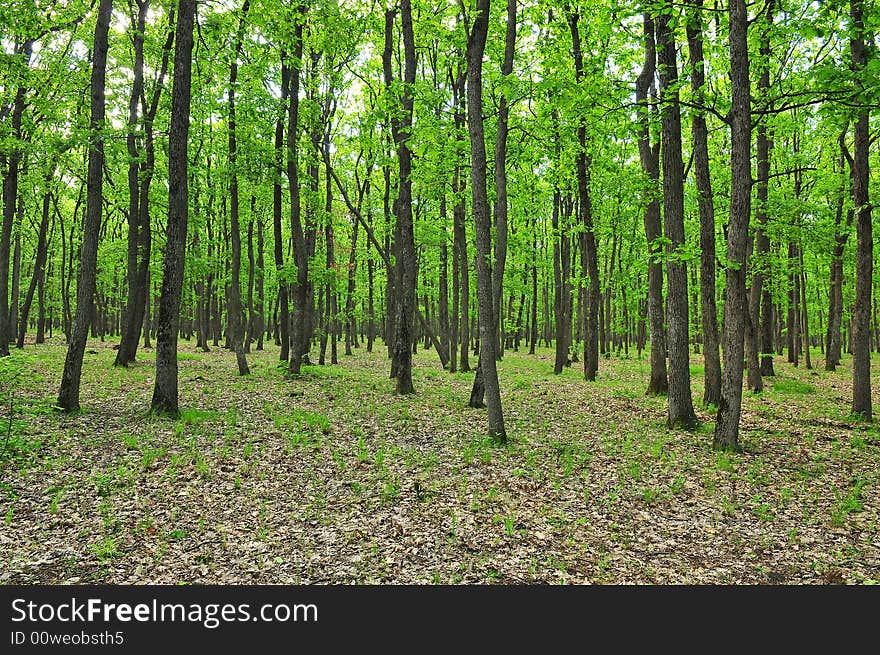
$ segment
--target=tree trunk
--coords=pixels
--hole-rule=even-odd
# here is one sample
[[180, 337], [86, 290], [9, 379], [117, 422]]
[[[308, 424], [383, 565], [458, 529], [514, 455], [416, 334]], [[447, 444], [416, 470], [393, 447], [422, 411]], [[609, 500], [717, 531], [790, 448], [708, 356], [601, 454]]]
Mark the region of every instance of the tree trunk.
[[667, 241], [668, 317], [669, 378], [668, 401], [668, 423], [670, 427], [691, 427], [697, 422], [692, 402], [689, 367], [687, 272], [682, 250], [685, 243], [683, 183], [683, 165], [681, 151], [681, 125], [675, 43], [669, 15], [664, 13], [657, 17], [658, 63], [661, 99], [665, 102], [661, 110], [664, 213], [664, 230]]
[[826, 360], [825, 365], [826, 371], [834, 371], [840, 362], [841, 348], [840, 340], [841, 336], [843, 301], [842, 289], [843, 285], [843, 256], [850, 232], [855, 213], [853, 209], [848, 209], [845, 227], [842, 227], [842, 219], [846, 190], [846, 173], [844, 172], [845, 160], [849, 158], [849, 153], [845, 143], [846, 128], [839, 137], [841, 152], [840, 164], [842, 177], [838, 195], [835, 217], [835, 241], [830, 268], [829, 305], [825, 354]]
[[[287, 165], [286, 169], [290, 196], [290, 216], [294, 261], [296, 268], [296, 276], [293, 286], [293, 297], [294, 303], [290, 331], [290, 337], [288, 375], [300, 375], [304, 356], [310, 348], [307, 342], [307, 316], [309, 312], [308, 263], [308, 248], [302, 222], [300, 195], [298, 138], [299, 134], [299, 95], [303, 48], [303, 25], [304, 15], [295, 24], [295, 42], [290, 83], [287, 140]], [[298, 11], [305, 14], [305, 6], [301, 5]]]
[[654, 396], [667, 394], [668, 388], [663, 290], [662, 238], [662, 226], [660, 206], [657, 196], [659, 181], [659, 142], [651, 145], [650, 125], [651, 121], [648, 100], [649, 91], [653, 83], [656, 66], [656, 51], [654, 37], [654, 20], [646, 12], [643, 17], [643, 27], [645, 46], [645, 60], [636, 84], [636, 99], [639, 104], [639, 135], [638, 144], [642, 171], [647, 176], [649, 185], [643, 193], [642, 199], [645, 204], [643, 222], [649, 250], [647, 310], [650, 336], [650, 377], [646, 395]]
[[[756, 141], [757, 157], [756, 205], [755, 212], [756, 233], [754, 244], [754, 253], [751, 264], [752, 280], [749, 298], [749, 321], [746, 344], [748, 359], [747, 387], [757, 394], [763, 390], [763, 371], [773, 371], [772, 351], [768, 350], [767, 338], [770, 316], [765, 312], [768, 293], [764, 286], [770, 270], [770, 244], [764, 228], [768, 217], [768, 191], [772, 142], [769, 138], [766, 117], [758, 121]], [[766, 101], [770, 88], [770, 75], [771, 55], [770, 32], [775, 10], [775, 0], [771, 0], [765, 5], [760, 44], [760, 74], [757, 86], [759, 98], [762, 102]]]
[[[852, 178], [853, 199], [856, 215], [857, 248], [856, 257], [856, 284], [852, 324], [853, 382], [852, 414], [867, 420], [872, 420], [872, 401], [870, 383], [870, 320], [873, 267], [872, 257], [873, 243], [869, 189], [869, 146], [870, 140], [868, 107], [864, 106], [859, 113], [854, 126], [854, 144]], [[850, 41], [851, 65], [856, 74], [859, 91], [864, 92], [864, 72], [867, 67], [866, 30], [863, 18], [863, 0], [850, 0], [850, 14], [853, 31]]]
[[239, 200], [237, 158], [236, 90], [239, 59], [246, 18], [250, 5], [249, 0], [244, 0], [230, 63], [230, 68], [227, 105], [228, 109], [228, 153], [230, 172], [229, 188], [230, 208], [231, 253], [231, 274], [228, 312], [232, 346], [235, 352], [239, 375], [249, 375], [249, 369], [244, 352], [243, 342], [245, 335], [244, 313], [241, 300], [241, 230], [239, 216]]
[[[703, 404], [717, 407], [720, 400], [721, 372], [716, 300], [715, 233], [714, 203], [708, 156], [708, 132], [704, 112], [694, 111], [692, 122], [692, 133], [694, 153], [694, 169], [697, 188], [700, 220], [700, 243], [701, 255], [700, 278], [700, 292], [704, 364], [704, 389]], [[695, 100], [699, 104], [703, 104], [705, 78], [703, 46], [702, 0], [693, 0], [694, 9], [689, 16], [687, 31], [692, 70], [691, 79]]]
[[[490, 262], [491, 242], [491, 222], [488, 204], [486, 176], [486, 158], [482, 109], [482, 63], [489, 23], [489, 0], [477, 0], [475, 18], [468, 38], [467, 63], [468, 122], [471, 148], [471, 193], [475, 226], [477, 255], [476, 260], [480, 346], [480, 357], [477, 375], [482, 374], [488, 411], [488, 435], [497, 442], [504, 443], [507, 439], [504, 423], [495, 355], [495, 337], [492, 294], [493, 290]], [[405, 8], [410, 0], [403, 0]]]
[[[412, 88], [416, 75], [416, 56], [410, 0], [401, 0], [401, 27], [404, 50], [404, 86], [399, 98], [401, 111], [393, 113], [390, 120], [392, 136], [397, 149], [399, 173], [398, 196], [394, 204], [395, 223], [396, 285], [396, 307], [393, 367], [396, 374], [396, 393], [401, 394], [413, 394], [412, 369], [413, 320], [415, 311], [416, 259], [413, 229], [412, 194], [412, 156], [407, 141], [411, 133], [414, 97]], [[385, 15], [385, 49], [383, 55], [383, 67], [386, 86], [390, 90], [393, 82], [392, 67], [394, 11], [388, 10]]]
[[346, 319], [345, 355], [352, 355], [352, 348], [353, 342], [356, 338], [355, 330], [356, 331], [354, 311], [355, 307], [355, 302], [354, 298], [356, 286], [357, 258], [356, 250], [359, 224], [356, 217], [352, 216], [352, 225], [351, 248], [349, 254], [346, 305], [345, 311]]
[[[494, 208], [495, 230], [493, 284], [493, 312], [497, 324], [494, 328], [496, 335], [496, 358], [500, 360], [503, 353], [503, 324], [501, 308], [503, 284], [507, 253], [508, 221], [507, 175], [506, 167], [509, 109], [508, 98], [502, 89], [499, 99], [497, 126], [495, 142], [495, 201]], [[512, 75], [515, 50], [517, 22], [516, 9], [517, 0], [507, 0], [507, 17], [505, 37], [505, 46], [500, 75], [504, 77]]]
[[[589, 277], [589, 283], [586, 300], [587, 310], [584, 340], [584, 376], [587, 381], [595, 381], [598, 371], [598, 304], [600, 300], [600, 286], [597, 256], [597, 247], [593, 225], [592, 207], [590, 192], [590, 172], [592, 161], [587, 153], [586, 128], [582, 121], [577, 127], [578, 147], [576, 161], [578, 196], [578, 217], [582, 230], [579, 236], [582, 276], [585, 271]], [[585, 75], [578, 24], [579, 15], [574, 12], [569, 18], [573, 47], [573, 52], [576, 78], [580, 83]]]
[[[80, 410], [79, 395], [83, 358], [92, 314], [96, 282], [97, 252], [103, 205], [104, 138], [101, 133], [104, 127], [105, 111], [105, 88], [109, 27], [112, 11], [112, 0], [101, 0], [98, 10], [92, 57], [93, 62], [90, 85], [91, 107], [90, 140], [88, 156], [86, 217], [83, 226], [83, 238], [80, 256], [80, 268], [77, 280], [77, 305], [62, 376], [57, 404], [63, 410], [69, 412]], [[0, 294], [5, 299], [6, 290], [0, 284]], [[4, 333], [1, 340], [0, 348], [6, 346]]]
[[[14, 326], [10, 324], [9, 293], [9, 275], [12, 231], [17, 207], [19, 171], [22, 155], [20, 146], [16, 145], [8, 156], [6, 173], [3, 180], [3, 216], [0, 228], [0, 357], [9, 355], [9, 344]], [[17, 88], [13, 104], [11, 123], [12, 136], [20, 142], [22, 135], [22, 121], [25, 108], [25, 97], [27, 90], [21, 83]], [[20, 55], [25, 66], [29, 66], [34, 40], [27, 40], [15, 54]], [[95, 125], [95, 67], [93, 66], [92, 94], [93, 106], [93, 130]], [[103, 121], [103, 71], [101, 71], [100, 110]], [[106, 62], [106, 52], [104, 56]]]
[[747, 304], [745, 277], [747, 261], [746, 255], [751, 206], [751, 173], [750, 158], [751, 136], [751, 110], [748, 41], [748, 14], [746, 0], [730, 0], [729, 9], [730, 36], [729, 37], [732, 103], [729, 118], [731, 129], [731, 201], [727, 240], [727, 255], [723, 342], [724, 365], [719, 408], [713, 441], [715, 448], [739, 451], [739, 423], [741, 414], [745, 315]]
[[181, 294], [184, 270], [188, 212], [188, 138], [190, 111], [193, 32], [196, 9], [196, 0], [180, 0], [176, 30], [171, 115], [168, 151], [169, 198], [168, 223], [166, 233], [166, 248], [156, 336], [156, 374], [151, 408], [153, 412], [171, 416], [179, 416], [177, 347]]
[[450, 344], [449, 292], [448, 285], [448, 251], [446, 189], [444, 181], [441, 192], [440, 207], [441, 238], [438, 289], [438, 317], [441, 347], [448, 359], [455, 347]]
[[[280, 346], [279, 360], [288, 361], [289, 357], [289, 326], [288, 287], [284, 272], [284, 244], [282, 232], [282, 195], [281, 178], [284, 168], [284, 109], [279, 114], [275, 124], [275, 141], [274, 139], [276, 172], [273, 182], [273, 216], [274, 260], [278, 285], [278, 327]], [[289, 97], [291, 72], [286, 63], [286, 55], [282, 52], [281, 79], [281, 99], [282, 107], [286, 107]]]
[[[47, 253], [47, 239], [50, 211], [51, 192], [47, 190], [43, 197], [41, 220], [39, 230], [36, 257], [32, 276], [21, 311], [20, 324], [16, 346], [23, 349], [29, 314], [35, 291], [42, 283]], [[53, 163], [52, 171], [46, 179], [47, 188], [50, 183], [54, 173], [55, 167]]]

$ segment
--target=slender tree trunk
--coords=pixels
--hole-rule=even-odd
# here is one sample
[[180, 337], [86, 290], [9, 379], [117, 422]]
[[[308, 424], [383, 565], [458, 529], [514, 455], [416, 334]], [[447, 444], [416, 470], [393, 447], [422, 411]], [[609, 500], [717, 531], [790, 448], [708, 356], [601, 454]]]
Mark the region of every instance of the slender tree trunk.
[[[15, 326], [10, 323], [9, 292], [9, 275], [12, 232], [18, 200], [18, 191], [19, 171], [22, 155], [20, 146], [16, 145], [8, 156], [6, 173], [3, 180], [3, 217], [0, 229], [0, 357], [9, 355], [9, 345]], [[28, 90], [21, 83], [16, 90], [11, 117], [11, 130], [14, 137], [20, 141], [22, 136], [22, 124], [25, 107], [25, 96]], [[29, 66], [34, 40], [27, 40], [15, 54], [20, 56], [25, 66]], [[93, 130], [95, 125], [94, 107], [95, 93], [94, 87], [92, 91], [93, 101]], [[101, 92], [101, 120], [103, 120], [103, 86]], [[93, 64], [93, 88], [96, 73]], [[103, 70], [100, 81], [103, 85]]]
[[239, 375], [248, 375], [250, 372], [244, 352], [245, 325], [241, 297], [241, 230], [239, 216], [239, 198], [237, 160], [236, 90], [238, 69], [238, 60], [241, 50], [241, 42], [250, 5], [249, 0], [244, 0], [232, 54], [230, 68], [227, 105], [228, 109], [228, 152], [230, 171], [229, 187], [230, 209], [231, 253], [231, 275], [229, 301], [229, 329], [238, 367]]
[[533, 247], [531, 269], [531, 291], [530, 314], [529, 354], [534, 355], [538, 339], [538, 280], [537, 257], [538, 257], [536, 228], [535, 224], [536, 220], [533, 220], [532, 231], [533, 229]]
[[565, 232], [565, 228], [560, 228], [561, 196], [558, 189], [554, 189], [552, 220], [554, 239], [554, 312], [556, 333], [555, 338], [555, 353], [554, 374], [560, 375], [568, 362], [570, 319], [568, 312], [568, 281], [569, 277], [568, 264], [569, 238]]
[[654, 37], [654, 22], [649, 13], [643, 15], [643, 27], [645, 47], [645, 60], [636, 84], [636, 98], [639, 105], [639, 135], [638, 144], [642, 171], [647, 176], [649, 185], [643, 193], [644, 210], [643, 221], [649, 250], [647, 310], [651, 343], [650, 348], [650, 377], [646, 395], [667, 395], [668, 389], [663, 291], [662, 236], [662, 225], [659, 201], [657, 197], [659, 182], [659, 142], [651, 143], [648, 97], [655, 76], [656, 64], [656, 51]]
[[669, 15], [664, 13], [657, 17], [658, 63], [661, 97], [665, 103], [661, 110], [664, 213], [664, 228], [667, 241], [668, 317], [669, 375], [668, 404], [668, 423], [670, 427], [692, 427], [696, 422], [691, 393], [689, 361], [687, 274], [686, 265], [679, 255], [685, 243], [683, 183], [683, 165], [681, 153], [681, 127], [675, 42]]
[[492, 285], [492, 271], [490, 265], [491, 241], [491, 222], [488, 204], [486, 176], [486, 158], [482, 109], [482, 63], [489, 23], [489, 0], [477, 0], [476, 8], [477, 12], [468, 38], [467, 63], [468, 122], [471, 147], [471, 192], [475, 225], [477, 255], [476, 259], [480, 353], [478, 372], [482, 377], [488, 411], [488, 434], [495, 442], [504, 443], [507, 439], [504, 423], [496, 361], [495, 319], [493, 315]]
[[[395, 230], [396, 278], [396, 306], [393, 369], [396, 374], [396, 392], [401, 395], [414, 393], [412, 378], [412, 345], [414, 338], [412, 327], [415, 312], [416, 258], [413, 229], [412, 194], [412, 181], [411, 177], [412, 157], [407, 141], [411, 132], [414, 99], [412, 86], [415, 82], [416, 70], [416, 56], [410, 0], [401, 0], [401, 27], [404, 49], [404, 86], [399, 98], [401, 112], [393, 113], [390, 120], [392, 136], [397, 149], [399, 173], [398, 196], [394, 204], [396, 221]], [[388, 10], [385, 15], [385, 49], [383, 55], [383, 65], [386, 87], [391, 89], [393, 82], [392, 66], [394, 11]]]
[[247, 241], [248, 272], [247, 291], [247, 313], [248, 317], [246, 334], [244, 339], [243, 348], [246, 354], [250, 353], [250, 345], [254, 339], [256, 328], [256, 318], [254, 306], [254, 295], [256, 276], [255, 269], [254, 234], [254, 213], [255, 197], [252, 195], [250, 217], [248, 222]]
[[169, 204], [165, 257], [156, 336], [156, 374], [151, 408], [153, 412], [171, 416], [179, 416], [177, 346], [180, 316], [180, 303], [184, 270], [188, 212], [188, 139], [190, 110], [193, 31], [196, 9], [196, 0], [179, 0], [178, 18], [176, 30], [171, 115], [168, 152]]
[[[499, 100], [496, 136], [495, 141], [495, 195], [494, 214], [495, 230], [493, 284], [493, 312], [497, 324], [494, 328], [496, 335], [496, 358], [500, 360], [503, 353], [503, 324], [501, 307], [503, 284], [507, 253], [508, 223], [507, 175], [506, 168], [509, 110], [508, 98], [502, 89]], [[505, 46], [501, 71], [501, 76], [508, 76], [512, 74], [516, 42], [517, 21], [516, 10], [517, 0], [507, 0], [507, 17], [505, 37]]]
[[[309, 311], [308, 262], [308, 247], [302, 223], [299, 174], [299, 150], [298, 146], [299, 126], [299, 95], [303, 48], [303, 20], [297, 20], [295, 27], [295, 43], [290, 85], [287, 143], [287, 173], [290, 198], [290, 219], [296, 277], [293, 287], [294, 308], [291, 323], [288, 374], [293, 375], [300, 375], [304, 356], [308, 351], [310, 345], [307, 341], [307, 323]], [[299, 10], [304, 20], [305, 6], [301, 5]]]
[[801, 273], [799, 277], [799, 281], [801, 290], [801, 301], [802, 311], [801, 316], [804, 349], [804, 357], [805, 367], [808, 371], [812, 369], [812, 365], [810, 349], [811, 344], [809, 328], [809, 321], [808, 306], [806, 292], [806, 274], [804, 268], [803, 251], [801, 248], [800, 255], [800, 259]]
[[[872, 399], [870, 383], [870, 320], [873, 267], [872, 255], [873, 243], [869, 189], [869, 148], [870, 140], [869, 109], [865, 105], [859, 112], [854, 127], [854, 144], [852, 178], [853, 199], [856, 215], [857, 248], [856, 253], [856, 284], [852, 324], [853, 382], [852, 414], [867, 420], [872, 420]], [[852, 70], [858, 75], [857, 84], [860, 91], [864, 91], [864, 72], [867, 68], [866, 30], [863, 18], [864, 0], [850, 0], [850, 16], [853, 30], [850, 45]]]
[[751, 134], [751, 110], [748, 41], [748, 14], [746, 0], [730, 0], [729, 9], [730, 34], [729, 38], [732, 102], [729, 118], [731, 129], [731, 201], [727, 240], [727, 257], [723, 341], [724, 367], [722, 377], [721, 396], [713, 441], [716, 448], [727, 450], [740, 450], [738, 437], [741, 412], [745, 318], [747, 299], [745, 279], [747, 260], [746, 255], [751, 206], [751, 188], [752, 182], [750, 160]]
[[841, 133], [839, 140], [841, 151], [841, 169], [842, 181], [839, 189], [835, 217], [835, 240], [830, 269], [829, 300], [829, 308], [826, 341], [826, 370], [833, 371], [840, 362], [841, 350], [841, 336], [843, 301], [843, 256], [854, 218], [854, 209], [848, 210], [845, 224], [842, 228], [842, 219], [846, 190], [846, 174], [844, 170], [844, 160], [849, 158], [849, 153], [845, 145], [846, 130]]
[[[468, 252], [465, 225], [465, 199], [466, 179], [462, 171], [462, 163], [460, 157], [456, 157], [453, 173], [453, 190], [456, 200], [453, 212], [454, 236], [454, 246], [453, 287], [456, 288], [458, 313], [454, 308], [454, 313], [459, 315], [457, 334], [454, 334], [452, 349], [456, 350], [460, 341], [460, 354], [458, 370], [465, 372], [470, 371], [469, 358], [470, 325], [469, 306], [470, 297]], [[460, 143], [463, 139], [466, 100], [464, 91], [466, 73], [460, 70], [454, 79], [453, 90], [454, 118], [456, 133], [456, 141]], [[458, 275], [458, 284], [455, 283], [456, 271]], [[456, 152], [462, 151], [456, 147]]]
[[[123, 322], [123, 336], [114, 362], [114, 366], [127, 366], [132, 358], [132, 336], [135, 331], [135, 310], [138, 300], [137, 274], [140, 219], [139, 203], [140, 199], [140, 154], [137, 144], [137, 131], [139, 120], [139, 107], [144, 85], [144, 41], [146, 18], [150, 0], [145, 0], [137, 3], [138, 9], [137, 16], [132, 29], [132, 38], [134, 53], [133, 81], [129, 100], [128, 131], [126, 139], [127, 151], [129, 159], [128, 178], [129, 207], [128, 212], [127, 268], [126, 276], [128, 284], [127, 300]], [[133, 337], [135, 348], [138, 341], [140, 325], [137, 325], [137, 332]]]
[[[704, 389], [703, 404], [718, 407], [720, 399], [721, 373], [716, 301], [715, 236], [714, 200], [709, 166], [708, 145], [708, 132], [704, 112], [694, 111], [692, 121], [692, 133], [694, 152], [694, 169], [697, 188], [700, 220], [700, 243], [701, 253], [700, 276], [700, 293], [704, 364]], [[702, 0], [693, 0], [694, 9], [690, 12], [687, 27], [687, 32], [692, 70], [691, 75], [692, 87], [697, 104], [703, 104], [705, 79], [703, 44]]]
[[[23, 349], [30, 310], [35, 291], [42, 283], [47, 253], [47, 237], [49, 224], [51, 192], [47, 190], [44, 194], [43, 198], [41, 218], [39, 229], [36, 255], [32, 277], [21, 310], [20, 324], [16, 346]], [[55, 167], [53, 163], [51, 174], [46, 179], [47, 188], [50, 183]]]
[[[577, 127], [578, 147], [576, 161], [578, 196], [578, 213], [580, 225], [581, 270], [588, 272], [589, 280], [586, 322], [584, 338], [584, 376], [587, 381], [595, 381], [598, 371], [598, 304], [600, 300], [600, 286], [597, 256], [597, 247], [593, 225], [592, 207], [590, 192], [590, 173], [592, 161], [587, 152], [586, 127], [581, 122]], [[570, 16], [570, 27], [573, 43], [573, 55], [577, 81], [581, 82], [585, 76], [580, 36], [578, 27], [579, 15], [575, 13]]]
[[441, 192], [440, 207], [441, 238], [438, 289], [438, 317], [441, 347], [448, 359], [452, 355], [450, 345], [449, 301], [448, 292], [448, 251], [446, 189], [444, 184]]
[[[282, 111], [277, 118], [275, 126], [275, 139], [274, 143], [276, 172], [273, 182], [273, 216], [274, 260], [278, 285], [278, 325], [280, 352], [279, 357], [281, 361], [289, 361], [289, 325], [288, 286], [284, 274], [284, 244], [282, 232], [282, 194], [281, 179], [284, 168], [284, 112]], [[283, 108], [287, 105], [289, 98], [291, 72], [286, 63], [286, 55], [282, 52], [281, 81], [281, 101]]]
[[[105, 88], [109, 27], [112, 11], [112, 0], [101, 0], [98, 10], [92, 57], [93, 62], [90, 86], [91, 103], [90, 140], [88, 157], [86, 218], [83, 229], [83, 240], [80, 255], [80, 268], [77, 280], [77, 305], [62, 376], [57, 404], [64, 411], [71, 412], [80, 410], [79, 394], [83, 359], [90, 321], [93, 313], [96, 282], [97, 254], [103, 204], [104, 129], [105, 109]], [[0, 284], [0, 294], [5, 298], [6, 290]], [[5, 333], [2, 339], [1, 348], [6, 346]]]
[[21, 230], [23, 229], [24, 209], [24, 194], [18, 196], [17, 218], [16, 222], [19, 227], [15, 232], [14, 239], [11, 287], [11, 295], [9, 307], [9, 325], [7, 334], [11, 342], [15, 340], [19, 317], [20, 289], [21, 267]]
[[352, 227], [351, 248], [349, 254], [346, 305], [346, 327], [345, 350], [345, 355], [352, 355], [352, 348], [353, 342], [356, 338], [355, 314], [355, 301], [354, 297], [356, 288], [357, 254], [356, 250], [357, 244], [359, 223], [356, 217], [352, 216]]

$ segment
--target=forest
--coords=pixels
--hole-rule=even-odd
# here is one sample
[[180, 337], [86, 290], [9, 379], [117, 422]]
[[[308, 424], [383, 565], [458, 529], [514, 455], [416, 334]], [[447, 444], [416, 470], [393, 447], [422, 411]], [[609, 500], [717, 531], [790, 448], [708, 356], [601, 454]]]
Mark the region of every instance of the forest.
[[872, 225], [880, 165], [880, 8], [871, 0], [570, 0], [0, 0], [0, 172], [3, 180], [0, 267], [0, 583], [878, 584], [880, 577], [880, 427], [873, 421], [872, 384], [880, 358], [880, 316]]

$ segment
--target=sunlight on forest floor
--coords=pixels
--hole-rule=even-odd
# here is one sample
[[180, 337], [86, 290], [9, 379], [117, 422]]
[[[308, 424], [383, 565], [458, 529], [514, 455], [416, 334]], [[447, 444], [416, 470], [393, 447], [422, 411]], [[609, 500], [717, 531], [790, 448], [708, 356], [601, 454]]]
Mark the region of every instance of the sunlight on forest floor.
[[[335, 366], [308, 366], [300, 379], [286, 380], [275, 347], [248, 355], [252, 376], [239, 379], [233, 354], [219, 348], [203, 354], [190, 342], [180, 342], [181, 419], [172, 422], [147, 415], [153, 380], [153, 350], [139, 351], [137, 364], [126, 370], [114, 369], [112, 344], [90, 340], [84, 366], [80, 415], [64, 416], [52, 410], [65, 352], [61, 339], [45, 346], [29, 346], [22, 359], [25, 378], [16, 403], [13, 433], [1, 464], [0, 582], [9, 583], [727, 583], [876, 583], [880, 578], [880, 425], [855, 424], [849, 417], [851, 374], [848, 356], [837, 372], [798, 369], [776, 357], [776, 378], [766, 379], [763, 395], [746, 394], [741, 436], [743, 455], [725, 454], [711, 450], [714, 414], [698, 407], [702, 427], [693, 433], [665, 429], [666, 399], [644, 397], [649, 365], [648, 358], [602, 358], [598, 382], [584, 383], [579, 362], [555, 377], [551, 350], [540, 348], [538, 357], [507, 351], [499, 369], [510, 445], [498, 447], [485, 437], [485, 412], [465, 408], [473, 374], [443, 372], [433, 351], [419, 351], [414, 360], [415, 397], [395, 397], [382, 344], [370, 355], [361, 348]], [[702, 398], [702, 359], [692, 354], [694, 402]]]

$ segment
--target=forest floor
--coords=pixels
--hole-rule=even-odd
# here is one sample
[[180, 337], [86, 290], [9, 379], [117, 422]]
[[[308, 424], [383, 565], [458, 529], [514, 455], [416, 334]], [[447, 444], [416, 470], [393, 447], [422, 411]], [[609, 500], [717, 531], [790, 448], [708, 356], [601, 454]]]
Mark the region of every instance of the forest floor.
[[[880, 426], [851, 421], [849, 358], [835, 373], [794, 367], [779, 356], [762, 395], [745, 395], [741, 435], [744, 454], [724, 454], [711, 449], [714, 414], [702, 409], [702, 358], [692, 356], [693, 391], [702, 425], [696, 432], [666, 430], [666, 399], [644, 397], [649, 364], [646, 357], [601, 359], [598, 382], [585, 383], [579, 363], [555, 377], [551, 350], [540, 348], [537, 357], [508, 351], [499, 367], [509, 444], [500, 448], [485, 438], [485, 412], [465, 408], [473, 375], [443, 372], [433, 351], [420, 351], [414, 358], [415, 397], [394, 396], [384, 347], [339, 358], [341, 365], [306, 367], [301, 379], [287, 380], [277, 365], [278, 347], [250, 354], [251, 377], [237, 377], [234, 355], [218, 347], [203, 355], [191, 342], [180, 342], [181, 419], [174, 421], [150, 416], [154, 352], [140, 350], [137, 365], [114, 370], [112, 342], [89, 341], [84, 367], [80, 414], [64, 415], [52, 410], [66, 347], [57, 339], [15, 355], [24, 375], [15, 406], [12, 435], [0, 463], [0, 583], [335, 583], [876, 584], [880, 578]], [[0, 409], [3, 439], [10, 412]]]

